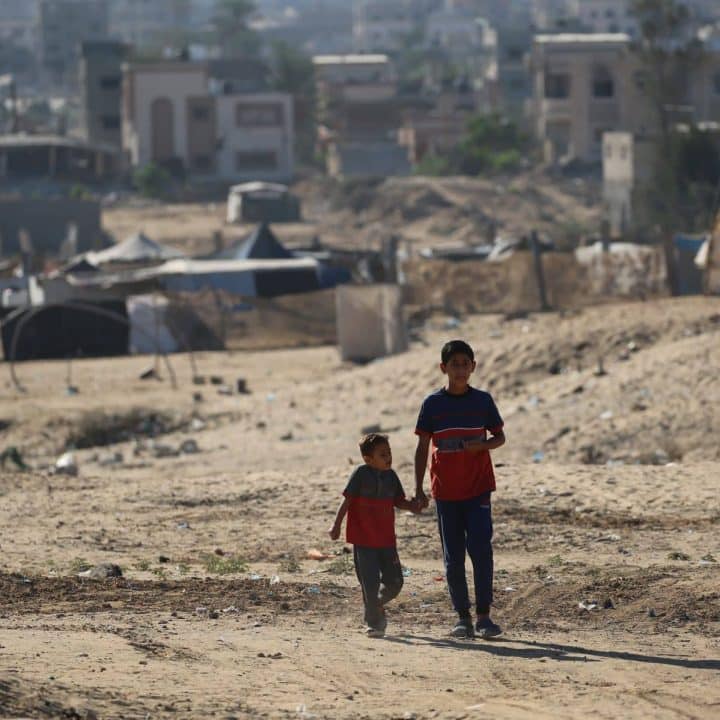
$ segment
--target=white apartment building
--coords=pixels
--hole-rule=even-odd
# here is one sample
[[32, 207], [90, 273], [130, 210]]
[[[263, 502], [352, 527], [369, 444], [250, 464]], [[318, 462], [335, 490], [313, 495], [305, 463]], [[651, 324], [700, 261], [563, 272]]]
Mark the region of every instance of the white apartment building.
[[123, 114], [122, 128], [123, 146], [128, 164], [134, 168], [155, 162], [177, 172], [213, 180], [241, 181], [248, 180], [289, 181], [293, 174], [294, 124], [291, 95], [283, 93], [210, 94], [207, 64], [191, 62], [164, 62], [151, 64], [128, 64], [123, 67]]
[[582, 28], [593, 33], [623, 33], [633, 37], [638, 34], [638, 23], [631, 11], [631, 0], [571, 0], [569, 10], [570, 16], [578, 19]]

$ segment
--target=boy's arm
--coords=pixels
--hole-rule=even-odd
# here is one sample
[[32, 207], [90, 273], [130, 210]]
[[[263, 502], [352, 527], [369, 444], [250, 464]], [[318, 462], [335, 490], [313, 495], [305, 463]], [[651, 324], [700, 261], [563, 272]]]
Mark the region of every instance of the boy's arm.
[[414, 513], [420, 513], [423, 508], [423, 504], [417, 500], [419, 499], [408, 500], [407, 498], [403, 498], [395, 501], [395, 506], [400, 509], [408, 510]]
[[329, 531], [330, 538], [334, 540], [339, 540], [342, 523], [347, 511], [349, 503], [349, 500], [346, 496], [338, 508], [334, 522]]
[[467, 440], [463, 441], [463, 449], [468, 451], [477, 453], [477, 452], [493, 450], [502, 446], [506, 440], [504, 430], [500, 429], [495, 431], [496, 432], [491, 431], [491, 437], [485, 440]]
[[415, 470], [415, 497], [419, 502], [422, 508], [428, 507], [429, 501], [423, 490], [423, 484], [428, 460], [429, 448], [431, 437], [430, 435], [420, 434], [418, 437], [418, 441], [415, 454], [414, 466]]

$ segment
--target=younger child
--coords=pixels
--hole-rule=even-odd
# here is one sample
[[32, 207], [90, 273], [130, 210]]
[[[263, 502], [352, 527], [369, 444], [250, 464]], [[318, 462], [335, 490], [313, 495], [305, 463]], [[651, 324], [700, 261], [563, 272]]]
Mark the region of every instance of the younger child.
[[352, 474], [343, 493], [344, 499], [338, 509], [335, 520], [328, 534], [334, 540], [339, 538], [343, 519], [347, 513], [346, 541], [354, 545], [353, 554], [356, 573], [361, 586], [365, 610], [366, 635], [376, 638], [384, 636], [387, 623], [383, 606], [398, 595], [403, 585], [402, 570], [396, 547], [396, 539], [394, 525], [394, 507], [420, 512], [420, 502], [407, 500], [398, 476], [392, 469], [392, 456], [388, 436], [372, 433], [363, 437], [359, 446], [365, 464], [358, 466]]

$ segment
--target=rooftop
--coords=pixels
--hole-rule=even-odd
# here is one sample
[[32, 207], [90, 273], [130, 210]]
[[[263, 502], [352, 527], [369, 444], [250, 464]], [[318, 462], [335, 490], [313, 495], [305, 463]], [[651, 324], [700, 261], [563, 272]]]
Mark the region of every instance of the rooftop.
[[631, 42], [631, 38], [628, 34], [622, 33], [560, 33], [558, 34], [543, 34], [535, 36], [534, 42], [538, 44], [583, 44], [587, 45], [598, 44], [626, 44]]
[[383, 54], [348, 54], [344, 55], [319, 55], [313, 56], [313, 63], [316, 65], [327, 65], [346, 64], [350, 65], [387, 63], [389, 59], [387, 55]]

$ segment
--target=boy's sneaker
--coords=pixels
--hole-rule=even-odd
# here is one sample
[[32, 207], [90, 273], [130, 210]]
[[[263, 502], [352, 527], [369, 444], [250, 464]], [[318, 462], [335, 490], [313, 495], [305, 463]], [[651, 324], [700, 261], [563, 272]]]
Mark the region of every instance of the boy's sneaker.
[[451, 635], [458, 638], [473, 638], [474, 636], [473, 626], [471, 617], [468, 615], [466, 616], [460, 616], [452, 630]]
[[380, 627], [368, 626], [365, 631], [366, 636], [369, 638], [381, 638], [385, 636], [385, 629]]
[[489, 618], [485, 618], [477, 621], [475, 628], [477, 636], [483, 639], [489, 639], [497, 636], [502, 633], [502, 629]]

